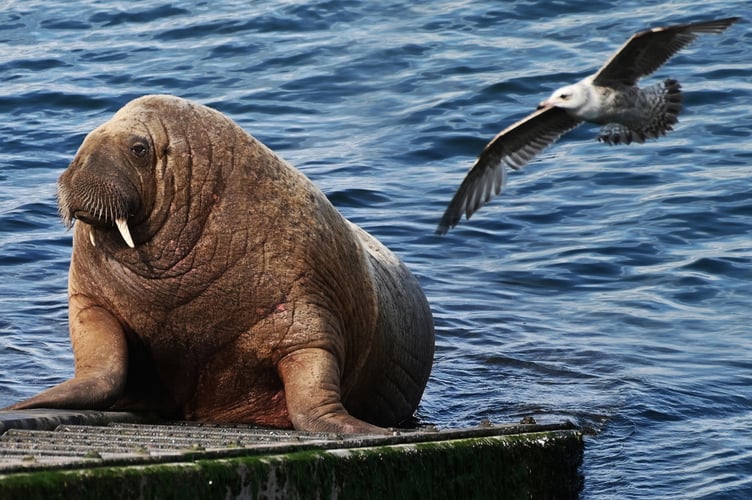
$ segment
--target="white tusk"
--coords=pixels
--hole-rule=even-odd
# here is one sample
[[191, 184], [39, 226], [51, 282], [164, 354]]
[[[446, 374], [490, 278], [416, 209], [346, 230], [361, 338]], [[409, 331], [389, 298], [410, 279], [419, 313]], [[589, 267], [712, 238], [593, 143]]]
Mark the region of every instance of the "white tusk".
[[131, 236], [128, 228], [126, 218], [119, 218], [115, 221], [118, 229], [123, 239], [130, 248], [134, 248], [135, 246]]
[[93, 247], [96, 247], [95, 237], [94, 233], [94, 229], [90, 227], [89, 230], [89, 238], [91, 243]]

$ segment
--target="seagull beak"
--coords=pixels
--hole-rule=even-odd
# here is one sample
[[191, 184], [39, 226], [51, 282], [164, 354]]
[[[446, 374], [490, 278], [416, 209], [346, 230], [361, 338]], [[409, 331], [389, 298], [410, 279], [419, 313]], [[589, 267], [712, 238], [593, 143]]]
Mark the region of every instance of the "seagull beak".
[[552, 105], [550, 101], [551, 100], [545, 100], [541, 102], [540, 102], [537, 107], [536, 109], [539, 110], [553, 106]]

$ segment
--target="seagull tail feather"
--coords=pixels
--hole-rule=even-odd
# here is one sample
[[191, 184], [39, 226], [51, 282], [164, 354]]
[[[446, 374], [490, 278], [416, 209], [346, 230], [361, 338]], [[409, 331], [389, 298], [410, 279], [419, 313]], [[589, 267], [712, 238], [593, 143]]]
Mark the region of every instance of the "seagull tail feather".
[[644, 128], [641, 131], [646, 138], [657, 138], [672, 130], [674, 125], [678, 122], [678, 116], [681, 112], [683, 107], [682, 103], [683, 97], [680, 84], [675, 79], [667, 79], [661, 84], [657, 84], [654, 88], [654, 108], [650, 114], [651, 118]]
[[664, 90], [662, 94], [663, 100], [663, 119], [657, 125], [664, 128], [661, 135], [668, 131], [672, 130], [672, 126], [677, 123], [679, 115], [683, 108], [683, 96], [679, 82], [673, 79], [668, 79], [663, 82], [664, 86]]
[[673, 130], [673, 126], [678, 122], [678, 116], [683, 108], [683, 95], [681, 91], [681, 85], [675, 79], [667, 79], [662, 83], [643, 89], [643, 112], [647, 119], [640, 125], [620, 123], [609, 123], [603, 127], [598, 136], [598, 140], [611, 145], [637, 143], [644, 143], [646, 139], [658, 138]]

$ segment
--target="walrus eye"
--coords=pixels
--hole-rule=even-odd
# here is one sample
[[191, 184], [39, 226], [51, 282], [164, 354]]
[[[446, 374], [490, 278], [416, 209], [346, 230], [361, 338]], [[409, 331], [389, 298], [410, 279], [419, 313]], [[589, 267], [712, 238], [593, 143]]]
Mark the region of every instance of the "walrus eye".
[[143, 158], [146, 154], [148, 150], [148, 148], [145, 144], [141, 143], [137, 143], [131, 146], [131, 150], [134, 155], [139, 158]]

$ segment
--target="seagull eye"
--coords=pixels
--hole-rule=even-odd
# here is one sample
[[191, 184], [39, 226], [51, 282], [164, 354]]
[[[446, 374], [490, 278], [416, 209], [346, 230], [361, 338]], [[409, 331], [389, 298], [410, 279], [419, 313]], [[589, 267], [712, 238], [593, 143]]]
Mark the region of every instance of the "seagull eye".
[[569, 94], [564, 93], [559, 96], [560, 99], [565, 100], [569, 99], [570, 95], [571, 94]]

